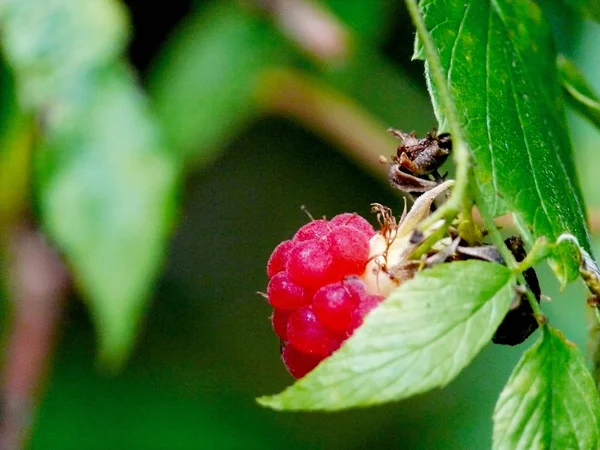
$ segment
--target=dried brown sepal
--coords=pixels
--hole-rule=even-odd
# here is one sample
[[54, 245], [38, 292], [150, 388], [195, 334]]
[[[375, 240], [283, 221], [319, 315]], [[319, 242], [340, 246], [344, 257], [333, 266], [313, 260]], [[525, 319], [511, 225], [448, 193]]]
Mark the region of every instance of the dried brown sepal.
[[389, 173], [389, 180], [394, 187], [404, 192], [413, 193], [424, 193], [436, 187], [439, 183], [434, 180], [429, 180], [412, 175], [401, 170], [399, 164], [392, 164]]
[[432, 254], [425, 259], [425, 265], [429, 268], [442, 263], [451, 261], [456, 252], [461, 241], [460, 237], [457, 237], [452, 240], [451, 244], [447, 246], [441, 250]]
[[580, 273], [581, 277], [591, 293], [596, 297], [600, 297], [600, 273], [596, 264], [589, 254], [583, 250], [580, 249], [581, 254]]
[[424, 139], [417, 139], [414, 132], [407, 134], [398, 130], [390, 129], [389, 132], [402, 141], [402, 143], [397, 149], [397, 155], [391, 160], [406, 172], [419, 176], [431, 174], [435, 172], [446, 160], [450, 154], [452, 149], [452, 142], [449, 134], [443, 133], [438, 135], [434, 132], [428, 133]]
[[600, 296], [595, 295], [591, 295], [587, 300], [587, 305], [591, 307], [597, 308], [600, 307]]
[[[413, 276], [416, 271], [427, 266], [426, 261], [414, 260], [410, 257], [418, 245], [411, 240], [418, 225], [429, 215], [434, 200], [449, 189], [454, 184], [454, 180], [447, 180], [421, 195], [414, 203], [410, 211], [404, 211], [399, 222], [394, 216], [389, 208], [379, 204], [372, 204], [372, 211], [376, 213], [381, 230], [370, 240], [370, 259], [365, 270], [365, 281], [372, 291], [387, 296], [395, 288]], [[438, 221], [426, 230], [427, 237], [431, 237], [442, 224]], [[446, 245], [452, 244], [450, 239]], [[439, 247], [436, 252], [443, 248]]]
[[498, 250], [495, 246], [491, 245], [484, 245], [475, 247], [459, 246], [457, 249], [457, 253], [467, 257], [467, 259], [472, 258], [479, 259], [485, 261], [498, 263], [503, 264], [504, 262]]
[[[391, 231], [397, 229], [397, 223], [392, 211], [390, 208], [378, 203], [372, 203], [371, 206], [371, 212], [376, 214], [377, 221], [380, 227], [381, 233], [386, 236], [391, 234]], [[405, 208], [406, 210], [406, 203]]]

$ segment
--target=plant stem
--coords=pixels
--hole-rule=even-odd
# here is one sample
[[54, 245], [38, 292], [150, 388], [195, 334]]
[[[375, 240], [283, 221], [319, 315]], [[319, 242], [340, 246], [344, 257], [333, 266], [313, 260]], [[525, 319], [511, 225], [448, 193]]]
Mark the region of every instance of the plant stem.
[[441, 109], [447, 121], [453, 144], [453, 157], [456, 167], [456, 183], [450, 199], [430, 216], [422, 222], [420, 229], [424, 230], [440, 219], [445, 219], [447, 227], [461, 210], [468, 216], [472, 204], [469, 189], [471, 167], [470, 162], [470, 151], [467, 143], [463, 135], [461, 126], [451, 93], [448, 86], [445, 73], [442, 67], [439, 55], [432, 38], [426, 27], [423, 17], [417, 4], [417, 0], [406, 0], [406, 4], [420, 40], [423, 45], [426, 61], [433, 85], [439, 96]]
[[15, 450], [25, 447], [35, 411], [36, 400], [41, 391], [58, 332], [59, 319], [62, 308], [62, 301], [68, 287], [68, 274], [56, 254], [30, 225], [24, 224], [13, 228], [2, 237], [8, 238], [9, 260], [8, 269], [11, 297], [14, 308], [7, 345], [2, 376], [0, 426], [0, 448], [4, 450]]
[[[434, 213], [421, 223], [421, 229], [424, 230], [440, 219], [445, 219], [447, 227], [460, 211], [464, 217], [471, 217], [471, 196], [469, 190], [469, 185], [471, 177], [470, 150], [464, 137], [456, 108], [447, 82], [447, 78], [441, 64], [439, 53], [426, 26], [416, 0], [406, 0], [407, 7], [423, 47], [433, 86], [436, 90], [440, 101], [440, 108], [446, 118], [453, 143], [453, 156], [456, 167], [456, 183], [450, 199]], [[519, 282], [527, 286], [523, 276], [518, 270], [518, 265], [514, 257], [505, 244], [489, 213], [480, 206], [484, 223], [488, 229], [492, 240], [499, 250], [507, 266], [516, 273]], [[544, 321], [544, 315], [533, 293], [527, 288], [526, 295], [538, 321]], [[483, 205], [483, 201], [477, 203]]]
[[336, 143], [346, 151], [350, 157], [366, 168], [379, 179], [387, 179], [388, 165], [379, 162], [379, 156], [384, 155], [397, 146], [396, 140], [384, 130], [388, 129], [371, 115], [340, 92], [299, 71], [282, 67], [268, 70], [264, 73], [257, 94], [259, 103], [267, 112], [279, 114], [293, 119], [332, 142]]
[[518, 281], [521, 285], [526, 287], [526, 295], [538, 323], [541, 325], [545, 322], [545, 316], [533, 293], [528, 287], [523, 275], [520, 270], [520, 266], [505, 243], [500, 232], [494, 223], [490, 213], [485, 206], [484, 202], [477, 202], [479, 206], [482, 218], [485, 226], [492, 241], [499, 251], [507, 267], [515, 273]]

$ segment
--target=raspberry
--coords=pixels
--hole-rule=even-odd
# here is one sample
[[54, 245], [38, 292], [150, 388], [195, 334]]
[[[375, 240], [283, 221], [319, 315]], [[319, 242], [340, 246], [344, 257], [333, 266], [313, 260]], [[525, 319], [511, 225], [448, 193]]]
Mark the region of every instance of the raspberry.
[[286, 345], [281, 354], [282, 359], [286, 367], [292, 376], [299, 379], [315, 368], [322, 359], [322, 357], [307, 354], [299, 351], [290, 345]]
[[364, 317], [380, 303], [384, 298], [383, 296], [374, 294], [365, 297], [360, 301], [357, 308], [353, 311], [351, 319], [349, 325], [347, 329], [347, 336], [349, 336], [364, 322]]
[[355, 214], [341, 214], [328, 221], [323, 219], [315, 220], [303, 226], [291, 240], [284, 241], [273, 250], [267, 265], [267, 274], [270, 279], [267, 289], [267, 298], [274, 309], [271, 319], [273, 329], [280, 339], [286, 344], [282, 352], [282, 359], [288, 370], [294, 377], [299, 378], [312, 370], [323, 359], [339, 348], [342, 343], [362, 322], [363, 318], [383, 297], [370, 295], [369, 289], [363, 278], [370, 255], [370, 240], [375, 234], [373, 227], [363, 218]]
[[276, 274], [284, 270], [287, 262], [288, 258], [290, 252], [294, 246], [294, 243], [290, 240], [286, 240], [281, 243], [275, 248], [270, 257], [267, 264], [267, 273], [269, 278], [271, 278]]
[[[354, 312], [360, 302], [361, 294], [359, 289], [351, 289], [346, 285], [357, 284], [363, 285], [360, 280], [352, 280], [348, 282], [339, 282], [327, 285], [321, 288], [315, 293], [312, 304], [316, 317], [321, 323], [335, 331], [342, 332], [346, 330], [350, 324]], [[364, 286], [362, 292], [364, 293]]]
[[313, 292], [310, 292], [305, 288], [292, 281], [286, 272], [278, 272], [270, 281], [267, 288], [267, 295], [269, 303], [276, 309], [291, 310], [310, 303], [312, 299]]
[[355, 275], [351, 275], [346, 277], [343, 282], [345, 289], [347, 290], [354, 296], [361, 298], [367, 295], [367, 287], [363, 280], [359, 277]]
[[304, 353], [323, 356], [328, 356], [340, 346], [343, 339], [342, 335], [331, 330], [324, 326], [316, 317], [311, 307], [305, 306], [293, 312], [289, 317], [287, 331], [287, 337], [290, 345], [294, 346], [298, 350]]
[[329, 244], [324, 240], [312, 239], [297, 243], [290, 253], [288, 261], [287, 268], [290, 278], [299, 284], [308, 288], [317, 289], [326, 284], [337, 280], [333, 277], [332, 268], [333, 261]]
[[308, 223], [299, 229], [292, 240], [298, 242], [325, 237], [331, 229], [331, 227], [328, 221], [323, 219], [319, 219]]
[[345, 226], [349, 226], [357, 229], [361, 231], [370, 238], [376, 233], [373, 227], [367, 220], [355, 213], [344, 213], [336, 216], [331, 219], [330, 224], [333, 228], [339, 225]]
[[280, 338], [285, 341], [287, 340], [287, 327], [288, 321], [291, 311], [279, 309], [275, 309], [271, 317], [271, 321], [273, 329]]
[[360, 275], [364, 272], [369, 255], [369, 239], [363, 232], [353, 227], [344, 225], [337, 227], [330, 232], [325, 239], [329, 245], [330, 251], [333, 256], [332, 274], [338, 280], [342, 279], [345, 275], [354, 274]]

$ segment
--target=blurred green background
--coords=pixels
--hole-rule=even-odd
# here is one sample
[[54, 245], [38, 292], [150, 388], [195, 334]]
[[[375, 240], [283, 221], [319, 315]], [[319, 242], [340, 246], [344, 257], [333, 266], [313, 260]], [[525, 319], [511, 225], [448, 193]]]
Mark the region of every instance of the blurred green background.
[[[308, 10], [279, 8], [284, 2], [262, 0], [247, 2], [174, 0], [158, 8], [135, 0], [128, 1], [133, 38], [127, 55], [139, 74], [139, 82], [147, 91], [173, 152], [177, 152], [186, 170], [177, 196], [181, 202], [165, 262], [154, 285], [135, 350], [122, 370], [114, 375], [98, 367], [94, 331], [86, 306], [76, 294], [71, 294], [60, 322], [60, 337], [35, 417], [29, 446], [33, 449], [235, 449], [239, 448], [336, 449], [390, 448], [405, 449], [481, 449], [491, 447], [492, 408], [519, 355], [535, 337], [516, 349], [489, 345], [468, 369], [444, 389], [395, 404], [334, 414], [280, 413], [260, 408], [253, 399], [260, 395], [278, 392], [293, 381], [279, 360], [279, 343], [270, 327], [268, 303], [255, 293], [266, 289], [265, 264], [273, 248], [307, 221], [302, 205], [315, 217], [350, 211], [369, 217], [369, 203], [380, 202], [400, 212], [403, 199], [389, 188], [376, 156], [395, 152], [394, 141], [384, 133], [388, 126], [424, 133], [435, 126], [419, 62], [410, 62], [414, 35], [402, 1], [328, 1], [317, 4], [290, 1], [287, 5], [308, 5]], [[600, 90], [599, 27], [579, 22], [568, 10], [548, 0], [543, 5], [556, 31], [558, 49], [574, 57]], [[570, 339], [585, 347], [587, 329], [583, 288], [577, 283], [561, 293], [546, 266], [539, 269], [544, 292], [553, 299], [543, 307]], [[572, 117], [572, 136], [588, 207], [600, 207], [596, 168], [600, 166], [597, 132], [580, 119]]]

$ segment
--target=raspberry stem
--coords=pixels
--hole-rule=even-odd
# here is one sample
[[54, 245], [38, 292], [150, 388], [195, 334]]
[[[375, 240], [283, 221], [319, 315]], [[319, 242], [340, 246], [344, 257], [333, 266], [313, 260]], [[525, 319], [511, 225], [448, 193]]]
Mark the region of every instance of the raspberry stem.
[[410, 256], [410, 260], [411, 259], [415, 260], [421, 258], [425, 254], [439, 241], [446, 236], [449, 225], [448, 223], [444, 223], [426, 238], [415, 250]]
[[[456, 167], [456, 183], [449, 200], [420, 224], [419, 231], [423, 232], [440, 220], [444, 220], [443, 229], [447, 229], [456, 216], [461, 212], [465, 218], [471, 215], [472, 199], [469, 189], [471, 178], [470, 149], [463, 135], [462, 128], [440, 59], [439, 55], [432, 38], [426, 26], [416, 0], [405, 1], [424, 51], [432, 83], [438, 97], [440, 107], [453, 140], [453, 155]], [[476, 201], [481, 213], [485, 225], [493, 242], [499, 250], [507, 266], [512, 270], [517, 271], [518, 264], [495, 225], [491, 214], [484, 202]], [[529, 302], [539, 323], [543, 324], [545, 317], [531, 290], [527, 288], [526, 293]], [[527, 286], [522, 273], [517, 273], [518, 280], [522, 285]]]
[[[416, 0], [406, 0], [406, 4], [416, 29], [426, 57], [426, 61], [433, 85], [437, 92], [440, 102], [440, 107], [446, 120], [446, 124], [440, 124], [440, 128], [444, 129], [443, 125], [447, 125], [453, 141], [453, 156], [456, 167], [456, 183], [451, 196], [442, 206], [420, 224], [419, 230], [423, 232], [440, 220], [444, 220], [443, 228], [447, 229], [457, 215], [461, 212], [468, 218], [472, 205], [472, 201], [469, 191], [471, 176], [470, 149], [463, 135], [462, 129], [456, 108], [446, 80], [446, 76], [441, 65], [439, 54], [424, 21]], [[430, 91], [433, 86], [429, 86]]]

